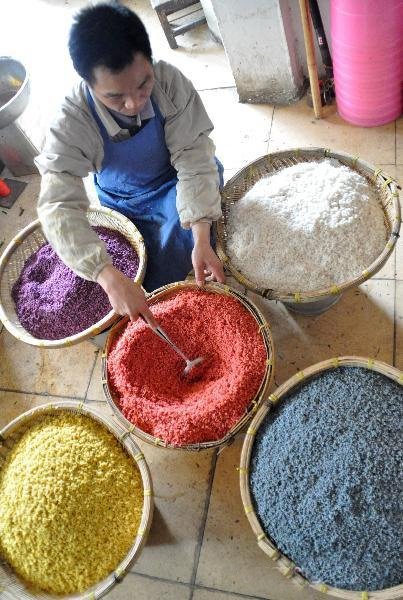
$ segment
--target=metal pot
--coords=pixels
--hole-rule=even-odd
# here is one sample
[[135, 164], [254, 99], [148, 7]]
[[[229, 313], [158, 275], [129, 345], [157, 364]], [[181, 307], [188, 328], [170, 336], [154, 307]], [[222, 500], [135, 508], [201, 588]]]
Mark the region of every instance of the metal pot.
[[28, 104], [29, 94], [29, 76], [24, 66], [18, 61], [10, 57], [4, 56], [0, 58], [0, 129], [4, 128], [15, 121], [23, 112]]
[[29, 101], [30, 91], [29, 76], [24, 66], [17, 60], [3, 55], [0, 59], [0, 159], [13, 175], [21, 176], [39, 172], [34, 164], [34, 157], [39, 153], [18, 123], [18, 119], [24, 111]]

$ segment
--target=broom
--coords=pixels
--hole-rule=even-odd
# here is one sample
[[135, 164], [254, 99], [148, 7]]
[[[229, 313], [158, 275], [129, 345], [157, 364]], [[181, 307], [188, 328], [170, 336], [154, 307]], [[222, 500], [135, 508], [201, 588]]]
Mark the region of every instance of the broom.
[[319, 82], [318, 77], [313, 37], [309, 13], [308, 0], [299, 0], [300, 11], [301, 15], [306, 53], [309, 78], [315, 116], [319, 120], [322, 116], [322, 107]]

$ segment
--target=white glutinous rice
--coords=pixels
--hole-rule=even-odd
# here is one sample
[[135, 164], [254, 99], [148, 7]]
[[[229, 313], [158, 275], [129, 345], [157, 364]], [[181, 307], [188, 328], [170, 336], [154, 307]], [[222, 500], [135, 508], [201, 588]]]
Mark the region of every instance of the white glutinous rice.
[[331, 159], [318, 162], [299, 163], [260, 180], [232, 208], [228, 220], [227, 253], [236, 268], [258, 286], [288, 292], [317, 290], [346, 282], [359, 275], [380, 255], [386, 243], [387, 233], [383, 217], [383, 212], [375, 191], [363, 176], [335, 160]]

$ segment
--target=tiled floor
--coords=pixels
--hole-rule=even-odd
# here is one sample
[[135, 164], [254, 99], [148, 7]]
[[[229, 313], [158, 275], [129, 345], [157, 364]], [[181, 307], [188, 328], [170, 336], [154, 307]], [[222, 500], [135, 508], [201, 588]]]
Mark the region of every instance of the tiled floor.
[[[241, 434], [234, 444], [218, 455], [214, 452], [195, 454], [168, 451], [141, 444], [153, 475], [156, 509], [148, 543], [132, 571], [109, 595], [110, 600], [229, 600], [259, 598], [277, 600], [314, 599], [322, 596], [307, 590], [299, 591], [274, 568], [259, 549], [244, 514], [240, 498], [237, 469], [242, 441]], [[324, 146], [358, 155], [380, 166], [398, 180], [403, 181], [403, 120], [379, 128], [365, 129], [349, 126], [338, 117], [335, 107], [327, 107], [325, 119], [316, 122], [304, 99], [289, 108], [238, 104], [232, 75], [222, 48], [211, 39], [205, 27], [187, 34], [178, 42], [184, 45], [175, 51], [169, 49], [155, 15], [146, 0], [128, 3], [137, 9], [149, 29], [155, 53], [178, 66], [194, 81], [216, 127], [212, 135], [217, 147], [217, 154], [225, 166], [227, 179], [249, 161], [267, 152], [289, 147]], [[279, 384], [298, 370], [325, 358], [337, 355], [354, 354], [378, 358], [403, 369], [403, 245], [402, 241], [380, 274], [357, 289], [346, 293], [335, 307], [318, 317], [303, 317], [287, 312], [284, 306], [249, 295], [264, 312], [272, 326], [277, 360], [274, 383]], [[14, 339], [3, 329], [0, 336], [0, 427], [30, 407], [59, 398], [78, 398], [106, 413], [112, 414], [103, 398], [100, 376], [100, 358], [94, 346], [86, 342], [73, 348], [49, 351], [28, 346]], [[52, 13], [52, 30], [39, 22], [36, 32], [29, 28], [29, 18], [22, 25], [21, 39], [27, 41], [24, 48], [6, 30], [0, 42], [0, 54], [18, 54], [30, 68], [34, 80], [31, 119], [25, 118], [39, 144], [43, 131], [43, 122], [63, 84], [74, 79], [67, 62], [62, 71], [55, 69], [65, 58], [65, 38], [72, 9], [84, 4], [83, 0], [31, 0], [30, 7], [42, 17]], [[15, 206], [10, 211], [0, 210], [0, 240], [6, 244], [14, 234], [35, 217], [35, 205], [39, 188], [39, 177], [31, 176], [25, 179], [29, 184]], [[7, 0], [12, 11], [18, 11], [21, 1]], [[53, 82], [51, 93], [46, 94], [51, 73]]]

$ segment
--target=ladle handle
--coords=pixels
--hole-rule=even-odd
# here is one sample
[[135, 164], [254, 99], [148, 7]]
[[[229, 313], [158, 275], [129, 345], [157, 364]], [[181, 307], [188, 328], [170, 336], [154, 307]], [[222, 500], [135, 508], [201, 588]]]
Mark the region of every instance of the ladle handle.
[[154, 327], [148, 322], [144, 316], [140, 312], [140, 316], [144, 322], [148, 325], [153, 332], [168, 344], [172, 347], [172, 348], [186, 363], [189, 362], [187, 357], [183, 353], [172, 341], [166, 333], [162, 329], [160, 326]]

